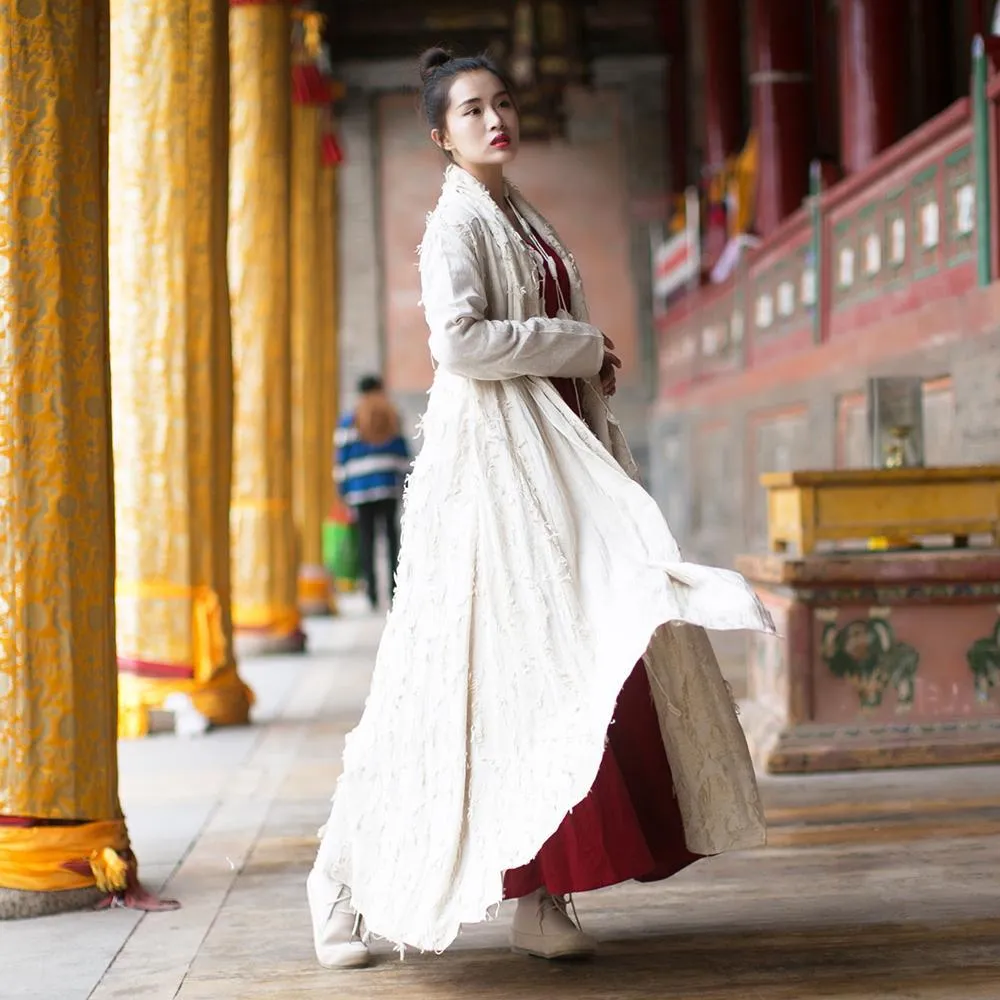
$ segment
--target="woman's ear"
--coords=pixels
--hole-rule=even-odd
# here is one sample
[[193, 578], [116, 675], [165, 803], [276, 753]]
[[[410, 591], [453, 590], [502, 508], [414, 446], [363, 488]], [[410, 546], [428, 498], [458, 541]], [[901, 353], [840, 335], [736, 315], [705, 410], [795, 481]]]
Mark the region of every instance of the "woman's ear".
[[447, 138], [447, 134], [436, 128], [431, 131], [431, 139], [439, 148], [446, 152], [448, 152], [450, 148], [450, 144]]

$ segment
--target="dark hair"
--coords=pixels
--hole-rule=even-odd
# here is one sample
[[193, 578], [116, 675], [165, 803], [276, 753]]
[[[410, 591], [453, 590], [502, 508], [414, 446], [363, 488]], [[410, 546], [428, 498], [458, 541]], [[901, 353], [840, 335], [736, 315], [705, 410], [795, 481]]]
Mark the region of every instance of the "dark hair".
[[366, 394], [372, 392], [383, 390], [383, 383], [381, 378], [375, 375], [366, 375], [360, 379], [357, 385], [357, 389], [360, 394]]
[[443, 131], [451, 87], [456, 77], [465, 73], [483, 70], [491, 73], [499, 79], [513, 99], [514, 87], [506, 73], [485, 53], [469, 57], [455, 57], [443, 48], [435, 47], [424, 51], [419, 60], [419, 70], [422, 83], [421, 105], [424, 116], [431, 127]]

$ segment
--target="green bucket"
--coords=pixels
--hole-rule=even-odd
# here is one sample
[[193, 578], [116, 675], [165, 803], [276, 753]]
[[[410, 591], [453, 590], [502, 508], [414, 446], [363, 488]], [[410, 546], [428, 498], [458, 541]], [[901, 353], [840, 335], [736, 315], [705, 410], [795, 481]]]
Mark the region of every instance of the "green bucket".
[[354, 524], [339, 520], [326, 520], [323, 525], [322, 542], [324, 566], [340, 591], [352, 590], [356, 587], [358, 578], [358, 549], [357, 530]]

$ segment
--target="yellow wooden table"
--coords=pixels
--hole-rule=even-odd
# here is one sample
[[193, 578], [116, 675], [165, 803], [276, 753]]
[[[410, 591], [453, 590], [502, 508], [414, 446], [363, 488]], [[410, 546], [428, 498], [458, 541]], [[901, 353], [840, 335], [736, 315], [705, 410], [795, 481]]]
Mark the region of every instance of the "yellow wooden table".
[[966, 545], [969, 535], [991, 533], [995, 545], [1000, 544], [1000, 466], [804, 471], [763, 474], [760, 481], [767, 491], [769, 549], [777, 553], [795, 549], [803, 555], [813, 552], [819, 541], [859, 541], [880, 537], [898, 540], [941, 535], [953, 536], [956, 545]]

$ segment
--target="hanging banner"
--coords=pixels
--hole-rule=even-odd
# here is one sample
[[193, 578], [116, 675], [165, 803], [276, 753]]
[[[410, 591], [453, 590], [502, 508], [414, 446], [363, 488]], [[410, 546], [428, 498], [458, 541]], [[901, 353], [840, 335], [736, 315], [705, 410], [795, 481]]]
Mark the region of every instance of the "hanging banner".
[[697, 190], [689, 187], [686, 194], [685, 229], [653, 250], [653, 286], [655, 298], [661, 301], [667, 298], [684, 285], [697, 285], [700, 275], [701, 262], [700, 241], [700, 208]]

